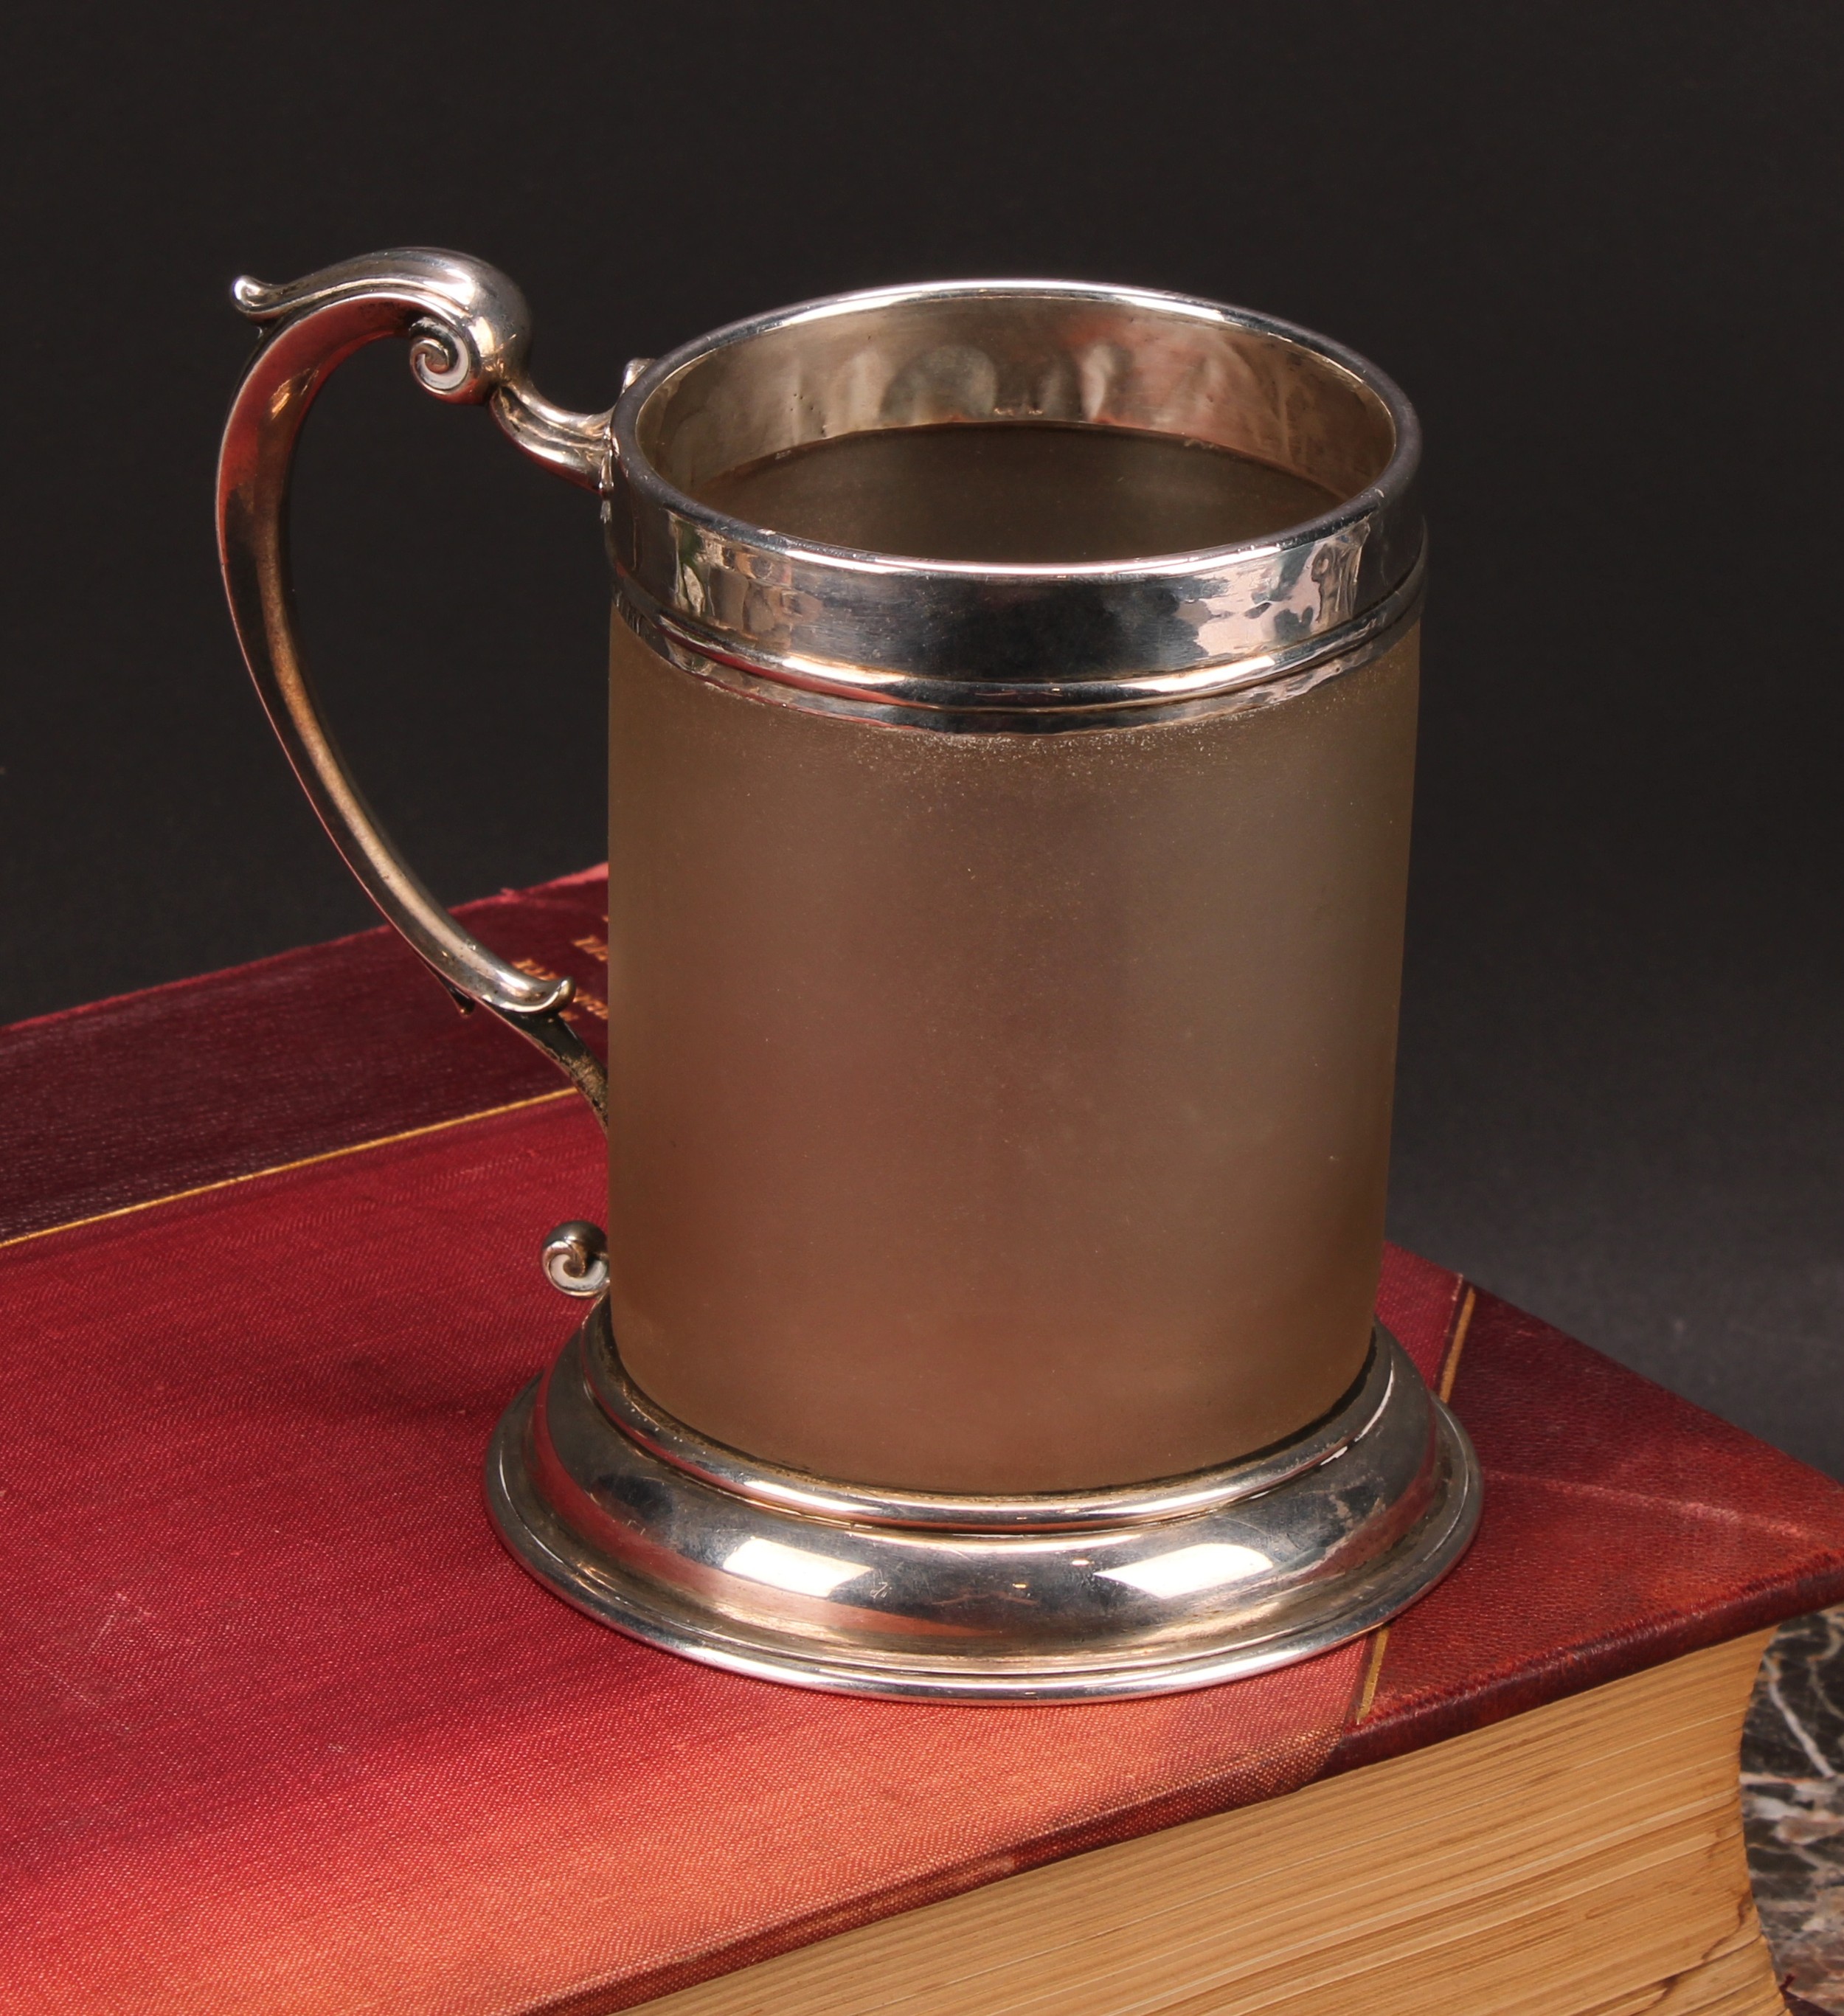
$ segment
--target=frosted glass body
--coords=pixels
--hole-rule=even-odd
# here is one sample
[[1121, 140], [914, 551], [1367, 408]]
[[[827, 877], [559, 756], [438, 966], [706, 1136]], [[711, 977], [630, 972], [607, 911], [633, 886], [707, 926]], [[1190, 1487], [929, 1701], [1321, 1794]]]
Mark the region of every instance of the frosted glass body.
[[1145, 1481], [1215, 1464], [1288, 1438], [1331, 1406], [1361, 1370], [1381, 1262], [1413, 772], [1418, 639], [1411, 629], [1381, 659], [1274, 705], [1187, 722], [1034, 735], [898, 729], [746, 697], [671, 668], [616, 614], [611, 643], [610, 958], [611, 1316], [625, 1363], [652, 1399], [702, 1432], [755, 1456], [845, 1480], [963, 1492], [1028, 1492]]

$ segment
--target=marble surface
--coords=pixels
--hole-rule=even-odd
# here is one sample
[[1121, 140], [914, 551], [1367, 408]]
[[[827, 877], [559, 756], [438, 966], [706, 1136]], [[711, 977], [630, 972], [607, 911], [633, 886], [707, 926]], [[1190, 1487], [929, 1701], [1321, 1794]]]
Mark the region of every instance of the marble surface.
[[1793, 1993], [1819, 2010], [1844, 2016], [1844, 1605], [1783, 1625], [1770, 1647], [1748, 1716], [1742, 1748], [1742, 1792], [1749, 1864], [1763, 1924], [1779, 1965]]

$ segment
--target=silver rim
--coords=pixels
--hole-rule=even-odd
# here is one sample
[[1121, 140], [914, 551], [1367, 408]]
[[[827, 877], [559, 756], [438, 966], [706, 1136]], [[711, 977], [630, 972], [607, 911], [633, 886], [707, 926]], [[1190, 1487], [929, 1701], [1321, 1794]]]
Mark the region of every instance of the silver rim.
[[[1004, 280], [882, 290], [805, 304], [716, 331], [637, 371], [612, 414], [614, 473], [604, 495], [610, 553], [629, 617], [689, 653], [783, 686], [791, 704], [852, 702], [927, 712], [929, 727], [1002, 727], [1007, 715], [1086, 708], [1061, 726], [1093, 725], [1119, 706], [1208, 702], [1351, 653], [1358, 628], [1403, 596], [1420, 564], [1419, 426], [1404, 396], [1376, 366], [1313, 333], [1242, 309], [1176, 295], [1060, 282]], [[1122, 427], [1218, 441], [1320, 480], [1342, 502], [1269, 540], [1129, 561], [1058, 567], [935, 562], [798, 540], [722, 514], [692, 494], [703, 477], [762, 453], [870, 427], [997, 419]]]

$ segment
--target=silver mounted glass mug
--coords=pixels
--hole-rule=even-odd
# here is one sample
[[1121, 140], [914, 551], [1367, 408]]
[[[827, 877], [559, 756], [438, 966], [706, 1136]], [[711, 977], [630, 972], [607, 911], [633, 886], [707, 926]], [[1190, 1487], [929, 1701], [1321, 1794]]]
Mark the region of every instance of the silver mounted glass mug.
[[[456, 254], [412, 249], [356, 261], [283, 288], [239, 282], [238, 304], [268, 328], [232, 410], [220, 471], [220, 536], [232, 611], [257, 686], [303, 784], [354, 872], [438, 977], [541, 1046], [609, 1125], [610, 1228], [561, 1227], [546, 1251], [553, 1280], [594, 1304], [550, 1373], [509, 1409], [488, 1457], [488, 1502], [525, 1565], [582, 1608], [652, 1641], [734, 1669], [848, 1691], [975, 1700], [1078, 1699], [1192, 1687], [1306, 1656], [1378, 1624], [1446, 1571], [1477, 1521], [1478, 1477], [1465, 1438], [1372, 1314], [1381, 1260], [1411, 790], [1423, 542], [1413, 411], [1382, 373], [1322, 337], [1247, 311], [1165, 294], [1053, 282], [943, 283], [838, 297], [744, 322], [628, 369], [611, 412], [580, 416], [542, 400], [528, 380], [528, 311], [503, 275]], [[563, 1018], [570, 984], [532, 980], [463, 932], [398, 858], [348, 778], [316, 711], [290, 617], [284, 509], [294, 438], [321, 383], [354, 349], [402, 336], [420, 383], [448, 401], [485, 403], [519, 446], [601, 497], [611, 565], [608, 1073]]]

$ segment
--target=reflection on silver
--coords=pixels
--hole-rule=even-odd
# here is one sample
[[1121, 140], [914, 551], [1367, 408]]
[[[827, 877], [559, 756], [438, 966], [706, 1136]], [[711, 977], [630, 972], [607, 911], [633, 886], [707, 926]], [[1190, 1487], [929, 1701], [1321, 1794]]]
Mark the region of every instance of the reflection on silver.
[[1478, 1517], [1478, 1471], [1465, 1435], [1380, 1327], [1369, 1368], [1340, 1407], [1293, 1445], [1193, 1478], [1071, 1498], [960, 1500], [835, 1485], [724, 1453], [632, 1396], [600, 1303], [547, 1377], [521, 1395], [501, 1421], [488, 1456], [487, 1496], [503, 1539], [531, 1571], [580, 1608], [644, 1640], [724, 1669], [816, 1688], [886, 1697], [995, 1702], [1092, 1700], [1197, 1687], [1308, 1657], [1378, 1625], [1429, 1587], [1464, 1550]]
[[1100, 1571], [1103, 1579], [1120, 1582], [1157, 1597], [1174, 1597], [1246, 1582], [1273, 1568], [1272, 1560], [1256, 1549], [1226, 1543], [1204, 1542], [1183, 1546], [1122, 1568]]
[[871, 1571], [864, 1564], [840, 1560], [759, 1536], [749, 1538], [723, 1560], [726, 1573], [798, 1594], [825, 1596]]

